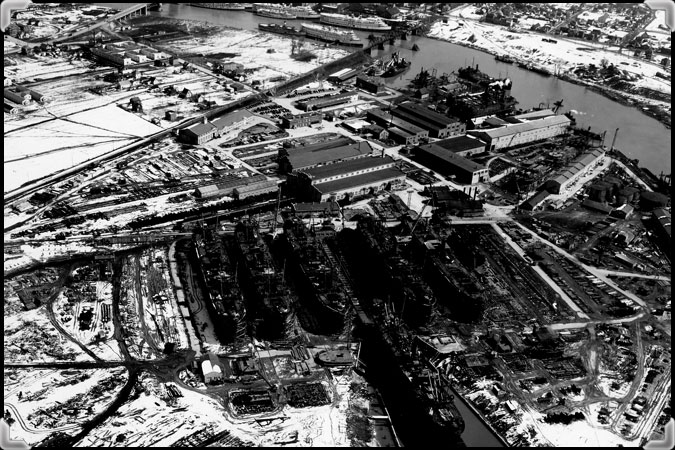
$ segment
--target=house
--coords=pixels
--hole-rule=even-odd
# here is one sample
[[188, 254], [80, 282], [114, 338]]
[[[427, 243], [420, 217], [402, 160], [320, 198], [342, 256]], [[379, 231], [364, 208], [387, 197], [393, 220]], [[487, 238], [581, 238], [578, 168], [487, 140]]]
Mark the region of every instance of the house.
[[429, 97], [429, 90], [425, 87], [415, 90], [414, 95], [415, 98], [422, 100], [427, 100]]

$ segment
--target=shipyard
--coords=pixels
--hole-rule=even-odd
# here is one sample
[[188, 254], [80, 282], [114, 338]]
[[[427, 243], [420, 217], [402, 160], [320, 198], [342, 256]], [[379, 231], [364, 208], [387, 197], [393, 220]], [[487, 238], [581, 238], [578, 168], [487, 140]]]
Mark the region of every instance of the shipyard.
[[5, 110], [4, 263], [5, 418], [11, 440], [32, 447], [376, 446], [565, 447], [653, 445], [668, 438], [671, 415], [671, 257], [670, 40], [665, 12], [644, 4], [501, 4], [242, 3], [36, 4], [12, 10], [4, 39]]

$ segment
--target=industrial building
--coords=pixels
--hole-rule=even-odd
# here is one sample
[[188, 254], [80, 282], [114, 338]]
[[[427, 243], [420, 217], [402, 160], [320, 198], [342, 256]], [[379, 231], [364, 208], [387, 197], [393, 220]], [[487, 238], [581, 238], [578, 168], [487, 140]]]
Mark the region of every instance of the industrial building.
[[307, 113], [299, 114], [288, 114], [282, 117], [282, 127], [288, 129], [294, 129], [294, 128], [310, 126], [313, 124], [321, 123], [323, 115], [320, 111], [316, 111]]
[[405, 121], [422, 128], [428, 131], [430, 136], [434, 138], [443, 138], [460, 135], [466, 133], [466, 125], [455, 119], [433, 111], [423, 106], [413, 102], [405, 102], [398, 105], [398, 107], [392, 111], [393, 115]]
[[[257, 188], [270, 187], [264, 183], [268, 181], [264, 175], [257, 174], [246, 177], [235, 177], [232, 179], [217, 184], [209, 185], [197, 188], [194, 193], [195, 197], [201, 199], [226, 196], [235, 196], [234, 190], [239, 188], [239, 193], [243, 193], [246, 192], [245, 196], [258, 195], [256, 194], [249, 194]], [[244, 186], [253, 186], [249, 192], [243, 189]], [[276, 183], [274, 189], [276, 191]]]
[[444, 175], [454, 175], [457, 182], [467, 184], [472, 184], [483, 181], [487, 181], [489, 178], [488, 169], [484, 166], [476, 163], [441, 146], [432, 143], [415, 147], [414, 152], [416, 159], [424, 165]]
[[277, 181], [271, 180], [261, 180], [255, 182], [234, 188], [232, 193], [235, 200], [241, 200], [249, 197], [253, 197], [258, 195], [262, 195], [278, 191], [278, 186]]
[[594, 149], [589, 152], [582, 154], [574, 160], [562, 171], [556, 176], [545, 183], [544, 186], [548, 191], [554, 194], [558, 194], [568, 188], [577, 179], [592, 165], [600, 161], [604, 156], [604, 151], [600, 149]]
[[151, 47], [130, 41], [123, 41], [114, 43], [102, 44], [91, 49], [91, 52], [101, 60], [114, 65], [124, 67], [130, 65], [160, 60], [169, 56]]
[[384, 86], [381, 80], [377, 78], [372, 77], [365, 75], [360, 75], [356, 77], [355, 86], [368, 92], [374, 94], [378, 94], [384, 90]]
[[390, 157], [371, 157], [355, 159], [308, 169], [289, 175], [289, 183], [298, 187], [298, 194], [308, 200], [322, 202], [339, 200], [345, 198], [349, 199], [356, 195], [362, 195], [370, 191], [378, 192], [402, 181], [405, 177], [404, 173], [395, 167], [395, 161]]
[[292, 204], [292, 212], [298, 217], [303, 218], [326, 217], [338, 217], [340, 214], [340, 208], [338, 204], [334, 202], [329, 201], [327, 202], [301, 202]]
[[202, 371], [204, 378], [204, 382], [207, 384], [212, 383], [216, 381], [221, 381], [223, 378], [223, 373], [219, 362], [217, 357], [213, 354], [209, 352], [209, 359], [205, 359], [201, 364]]
[[429, 135], [429, 131], [392, 115], [388, 113], [380, 108], [373, 108], [366, 112], [367, 119], [372, 121], [378, 125], [387, 128], [390, 136], [398, 142], [408, 145], [417, 145], [421, 139], [428, 139]]
[[358, 75], [358, 71], [348, 68], [346, 68], [339, 71], [328, 76], [327, 80], [331, 82], [335, 82], [340, 83], [348, 80]]
[[235, 128], [243, 126], [252, 121], [253, 115], [247, 110], [243, 109], [231, 112], [217, 119], [210, 123], [204, 117], [203, 122], [181, 130], [181, 135], [187, 142], [198, 145], [206, 142], [217, 136], [226, 134]]
[[203, 122], [198, 124], [197, 124], [181, 130], [181, 134], [187, 142], [198, 145], [206, 142], [212, 139], [217, 131], [217, 127], [207, 122]]
[[539, 141], [563, 134], [565, 133], [571, 122], [568, 117], [561, 115], [559, 116], [550, 116], [535, 120], [514, 124], [504, 126], [499, 128], [484, 130], [471, 130], [468, 133], [481, 139], [487, 143], [486, 150], [491, 152], [533, 142]]
[[373, 149], [367, 141], [362, 141], [349, 144], [343, 144], [338, 146], [334, 146], [330, 142], [326, 143], [321, 143], [303, 147], [297, 147], [289, 151], [288, 149], [281, 149], [279, 153], [280, 160], [279, 167], [282, 173], [288, 173], [328, 164], [366, 157], [373, 153]]
[[305, 99], [297, 102], [297, 107], [302, 110], [307, 111], [319, 110], [320, 109], [341, 104], [354, 102], [358, 100], [358, 93], [353, 91], [342, 93], [323, 97]]
[[443, 148], [460, 156], [466, 157], [485, 152], [485, 142], [479, 139], [464, 135], [466, 136], [458, 136], [434, 142], [433, 144]]
[[539, 191], [531, 197], [522, 203], [518, 208], [529, 211], [532, 211], [544, 201], [551, 193], [544, 189]]

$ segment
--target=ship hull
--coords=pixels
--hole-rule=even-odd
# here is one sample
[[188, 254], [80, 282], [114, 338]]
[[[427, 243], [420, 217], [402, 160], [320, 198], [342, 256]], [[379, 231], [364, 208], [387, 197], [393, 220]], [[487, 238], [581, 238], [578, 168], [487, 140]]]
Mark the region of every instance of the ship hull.
[[350, 19], [340, 18], [330, 17], [332, 16], [320, 15], [320, 22], [327, 25], [336, 26], [361, 30], [378, 31], [390, 31], [391, 27], [385, 24], [372, 24], [365, 22], [361, 21], [357, 18]]
[[259, 24], [258, 26], [259, 30], [272, 33], [284, 35], [294, 36], [298, 37], [305, 36], [305, 33], [292, 27], [286, 27], [275, 24]]
[[404, 72], [410, 68], [411, 64], [412, 63], [409, 63], [403, 67], [399, 67], [387, 69], [381, 76], [381, 77], [385, 78], [392, 77], [396, 76]]

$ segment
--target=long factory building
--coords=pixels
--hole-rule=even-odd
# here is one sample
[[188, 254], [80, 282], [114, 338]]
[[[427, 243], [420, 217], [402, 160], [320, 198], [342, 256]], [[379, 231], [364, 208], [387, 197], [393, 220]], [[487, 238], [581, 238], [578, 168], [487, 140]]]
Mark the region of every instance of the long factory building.
[[537, 120], [532, 120], [527, 122], [508, 125], [498, 128], [482, 130], [472, 130], [466, 133], [481, 139], [486, 142], [486, 150], [492, 152], [520, 145], [543, 140], [566, 133], [568, 127], [570, 126], [571, 120], [567, 117], [563, 115], [545, 117]]
[[474, 184], [489, 179], [488, 169], [483, 165], [474, 162], [464, 156], [483, 152], [485, 148], [485, 143], [480, 140], [465, 136], [459, 136], [427, 144], [418, 146], [414, 149], [414, 153], [417, 160], [424, 165], [444, 175], [454, 175], [457, 182], [464, 184]]

